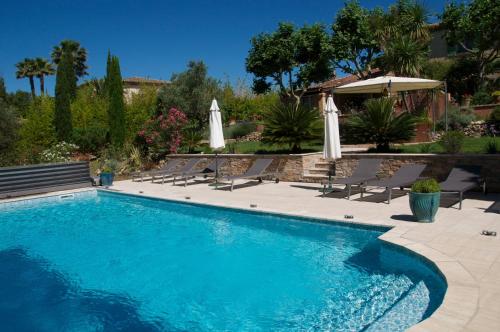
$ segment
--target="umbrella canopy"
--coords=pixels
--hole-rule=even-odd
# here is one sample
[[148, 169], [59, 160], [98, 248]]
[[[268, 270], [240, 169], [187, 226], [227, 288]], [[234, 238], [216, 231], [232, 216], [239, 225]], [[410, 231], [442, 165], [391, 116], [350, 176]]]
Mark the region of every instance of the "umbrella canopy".
[[209, 146], [214, 150], [224, 148], [225, 144], [223, 134], [221, 115], [216, 99], [213, 99], [210, 109], [210, 116], [209, 120], [210, 134]]
[[436, 88], [443, 83], [435, 80], [405, 77], [385, 76], [355, 82], [335, 88], [334, 93], [339, 94], [356, 94], [383, 93], [385, 89], [390, 93], [396, 93], [402, 91], [429, 89]]
[[323, 158], [329, 160], [341, 158], [341, 153], [340, 140], [338, 118], [337, 114], [338, 110], [334, 103], [332, 96], [329, 96], [327, 100], [325, 111], [325, 123], [324, 127], [325, 133], [324, 141]]

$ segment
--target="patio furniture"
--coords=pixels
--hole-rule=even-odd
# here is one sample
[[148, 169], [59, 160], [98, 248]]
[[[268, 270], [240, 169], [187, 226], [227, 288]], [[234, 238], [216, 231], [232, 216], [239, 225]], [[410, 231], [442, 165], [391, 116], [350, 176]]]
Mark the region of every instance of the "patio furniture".
[[[422, 164], [407, 164], [398, 169], [391, 177], [385, 178], [378, 180], [374, 180], [366, 182], [366, 186], [374, 187], [385, 188], [388, 194], [387, 199], [389, 205], [392, 197], [392, 188], [401, 188], [407, 187], [411, 185], [416, 181], [417, 181], [426, 166]], [[363, 197], [363, 191], [361, 191], [361, 197]]]
[[220, 168], [226, 164], [228, 160], [225, 158], [213, 158], [211, 162], [207, 166], [200, 170], [193, 170], [186, 172], [182, 173], [178, 176], [179, 175], [173, 175], [173, 186], [178, 178], [184, 181], [184, 185], [186, 188], [188, 179], [198, 176], [202, 176], [206, 177], [210, 175], [216, 175], [220, 170]]
[[231, 191], [233, 191], [234, 185], [234, 180], [241, 179], [258, 179], [261, 184], [262, 178], [267, 177], [274, 177], [277, 184], [279, 181], [279, 172], [278, 168], [274, 171], [270, 171], [268, 170], [274, 159], [270, 158], [258, 158], [252, 165], [244, 174], [232, 176], [223, 177], [224, 180], [231, 181]]
[[478, 187], [482, 187], [484, 193], [486, 193], [486, 182], [480, 175], [482, 167], [478, 165], [460, 165], [454, 167], [449, 174], [446, 180], [440, 183], [441, 189], [441, 193], [457, 193], [459, 196], [459, 209], [463, 208], [462, 207], [463, 194], [467, 191]]
[[[350, 200], [351, 190], [352, 186], [358, 186], [362, 192], [363, 186], [369, 181], [377, 179], [376, 175], [380, 168], [381, 163], [383, 159], [360, 159], [357, 167], [351, 176], [346, 178], [336, 179], [333, 180], [333, 184], [341, 184], [346, 186], [348, 190], [348, 194], [347, 199]], [[323, 198], [326, 194], [327, 190], [328, 182], [323, 182]]]
[[170, 160], [160, 169], [153, 170], [145, 172], [134, 172], [132, 175], [132, 181], [139, 177], [142, 183], [145, 177], [149, 177], [153, 178], [153, 175], [157, 174], [161, 174], [163, 172], [173, 172], [180, 164], [181, 159], [174, 159]]
[[193, 170], [196, 166], [202, 159], [200, 158], [189, 158], [186, 163], [179, 168], [178, 169], [170, 170], [161, 170], [152, 174], [152, 183], [157, 178], [161, 177], [162, 181], [161, 183], [164, 184], [165, 178], [172, 177], [175, 175], [177, 175], [193, 171]]

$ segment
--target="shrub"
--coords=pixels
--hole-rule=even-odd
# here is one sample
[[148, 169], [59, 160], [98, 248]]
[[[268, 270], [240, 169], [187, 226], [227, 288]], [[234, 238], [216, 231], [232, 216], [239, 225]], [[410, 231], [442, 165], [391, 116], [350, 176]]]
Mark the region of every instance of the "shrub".
[[490, 93], [485, 90], [480, 90], [474, 94], [471, 101], [472, 105], [481, 105], [490, 104], [494, 102], [494, 98]]
[[73, 142], [80, 147], [80, 152], [90, 152], [95, 153], [106, 144], [106, 140], [107, 130], [103, 128], [99, 127], [88, 127], [86, 128], [74, 128], [73, 133]]
[[420, 146], [420, 153], [431, 153], [433, 149], [433, 144], [424, 144]]
[[441, 191], [439, 183], [434, 179], [423, 179], [425, 180], [420, 180], [415, 182], [411, 187], [411, 191], [417, 193], [434, 193], [439, 192]]
[[488, 121], [492, 123], [493, 124], [500, 124], [500, 106], [496, 106], [490, 115]]
[[78, 150], [78, 146], [74, 144], [68, 143], [62, 141], [43, 151], [40, 155], [40, 161], [47, 163], [66, 162], [70, 162], [72, 154]]
[[[470, 123], [476, 119], [476, 116], [472, 109], [467, 109], [451, 108], [448, 112], [448, 129], [455, 131], [461, 130], [468, 126]], [[438, 129], [445, 130], [445, 116], [443, 115], [437, 124]]]
[[172, 108], [167, 112], [162, 113], [158, 116], [148, 120], [144, 125], [143, 129], [138, 133], [137, 142], [149, 153], [151, 153], [154, 159], [158, 160], [168, 153], [176, 153], [182, 142], [183, 137], [182, 133], [182, 129], [188, 122], [186, 115], [181, 111], [175, 108]]
[[197, 128], [197, 123], [192, 121], [191, 120], [183, 129], [183, 146], [187, 147], [188, 153], [190, 153], [194, 152], [194, 149], [200, 145], [200, 141], [203, 139], [203, 135], [201, 131]]
[[485, 153], [491, 154], [495, 154], [500, 153], [500, 145], [496, 139], [494, 138], [490, 138], [486, 143], [484, 149]]
[[291, 104], [281, 104], [271, 108], [264, 116], [264, 131], [262, 137], [262, 141], [267, 144], [288, 145], [292, 152], [299, 152], [301, 149], [301, 144], [308, 141], [318, 140], [322, 138], [322, 122], [318, 110], [306, 108], [302, 106], [297, 107]]
[[461, 152], [464, 142], [465, 136], [462, 132], [454, 131], [449, 131], [442, 136], [439, 142], [439, 143], [443, 148], [445, 152], [445, 153], [449, 153], [454, 154]]
[[377, 99], [371, 99], [365, 102], [366, 109], [358, 114], [354, 115], [347, 123], [345, 128], [348, 136], [351, 136], [351, 139], [360, 143], [375, 143], [378, 151], [390, 151], [390, 143], [397, 142], [406, 141], [412, 138], [415, 134], [416, 118], [410, 114], [406, 112], [396, 115], [393, 108], [394, 100], [390, 98], [379, 98]]
[[241, 122], [231, 126], [230, 126], [224, 129], [225, 133], [224, 134], [226, 138], [231, 139], [237, 139], [245, 136], [255, 131], [256, 131], [256, 124], [251, 122]]

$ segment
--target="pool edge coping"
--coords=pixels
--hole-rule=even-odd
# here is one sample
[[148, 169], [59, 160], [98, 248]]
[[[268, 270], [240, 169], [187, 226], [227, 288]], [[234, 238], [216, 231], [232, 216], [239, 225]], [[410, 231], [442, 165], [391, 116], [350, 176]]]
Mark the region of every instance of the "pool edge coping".
[[479, 284], [457, 259], [448, 256], [428, 246], [424, 243], [407, 239], [402, 236], [411, 228], [405, 225], [390, 225], [379, 223], [374, 220], [341, 220], [322, 217], [308, 216], [311, 212], [304, 214], [298, 214], [286, 212], [281, 212], [258, 207], [252, 208], [202, 202], [169, 198], [141, 193], [134, 193], [121, 190], [116, 190], [104, 188], [91, 188], [73, 189], [57, 192], [25, 196], [0, 200], [0, 204], [4, 203], [41, 198], [60, 196], [65, 194], [92, 191], [100, 191], [117, 194], [168, 201], [185, 204], [213, 207], [256, 213], [266, 213], [281, 216], [287, 216], [302, 219], [307, 219], [333, 223], [348, 226], [365, 226], [369, 228], [388, 229], [377, 238], [382, 241], [406, 250], [426, 260], [444, 279], [447, 286], [442, 303], [431, 316], [410, 327], [407, 331], [417, 332], [422, 331], [459, 331], [464, 329], [479, 309]]

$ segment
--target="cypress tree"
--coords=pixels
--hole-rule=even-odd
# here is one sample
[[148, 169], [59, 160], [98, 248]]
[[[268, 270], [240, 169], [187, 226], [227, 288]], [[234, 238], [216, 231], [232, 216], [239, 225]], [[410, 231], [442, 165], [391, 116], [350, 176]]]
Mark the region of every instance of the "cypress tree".
[[123, 92], [123, 85], [118, 57], [112, 56], [108, 53], [107, 75], [105, 82], [105, 87], [108, 98], [108, 110], [109, 132], [110, 143], [115, 147], [118, 148], [122, 146], [125, 140], [126, 129], [125, 128], [125, 118]]
[[69, 141], [72, 136], [72, 127], [71, 104], [72, 99], [76, 96], [76, 82], [77, 80], [73, 66], [73, 57], [71, 52], [65, 52], [63, 51], [60, 62], [57, 68], [55, 91], [55, 105], [54, 124], [58, 140], [63, 141]]

